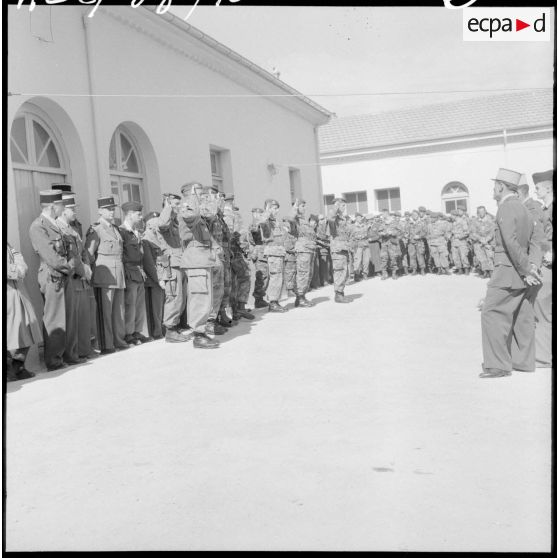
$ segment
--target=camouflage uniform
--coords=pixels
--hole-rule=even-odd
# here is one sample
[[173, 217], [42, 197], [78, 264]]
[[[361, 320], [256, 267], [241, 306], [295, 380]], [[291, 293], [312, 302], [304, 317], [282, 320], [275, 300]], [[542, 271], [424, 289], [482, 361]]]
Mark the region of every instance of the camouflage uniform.
[[295, 227], [291, 225], [291, 221], [288, 219], [283, 219], [283, 225], [286, 228], [285, 233], [285, 247], [286, 251], [285, 262], [285, 268], [284, 270], [286, 287], [290, 294], [296, 290], [297, 262], [297, 254], [295, 250], [296, 236], [295, 231]]
[[[221, 248], [218, 252], [218, 259], [217, 264], [212, 270], [212, 308], [209, 316], [208, 321], [215, 321], [219, 315], [225, 295], [225, 290], [227, 290], [227, 302], [230, 295], [230, 254], [225, 254], [224, 246], [226, 245], [228, 250], [228, 238], [224, 229], [223, 224], [218, 215], [213, 215], [209, 217], [201, 217], [205, 222], [211, 238], [211, 242], [217, 245]], [[228, 265], [228, 275], [226, 270]]]
[[297, 297], [304, 297], [309, 290], [314, 268], [314, 262], [315, 252], [317, 245], [317, 233], [312, 224], [307, 220], [297, 215], [291, 222], [295, 225], [296, 243], [295, 241], [296, 263], [296, 293]]
[[363, 220], [359, 223], [355, 223], [352, 228], [351, 238], [355, 245], [354, 267], [355, 277], [360, 279], [363, 275], [367, 277], [370, 263], [369, 233], [370, 225], [365, 221]]
[[439, 218], [430, 223], [428, 230], [429, 244], [432, 257], [434, 261], [434, 265], [437, 269], [439, 273], [447, 273], [448, 267], [449, 267], [447, 243], [448, 235], [448, 229], [445, 221]]
[[380, 232], [381, 224], [379, 218], [374, 218], [371, 223], [369, 229], [369, 238], [368, 236], [370, 258], [373, 269], [373, 275], [375, 275], [381, 271], [382, 267], [380, 254], [381, 250], [381, 241]]
[[483, 220], [477, 217], [471, 221], [470, 237], [473, 242], [473, 246], [475, 255], [482, 272], [491, 272], [494, 268], [494, 238], [496, 225], [494, 220], [486, 214]]
[[456, 216], [451, 228], [452, 240], [452, 254], [453, 260], [456, 270], [469, 270], [469, 248], [468, 241], [470, 229], [468, 221], [465, 216]]
[[269, 216], [266, 221], [262, 224], [263, 242], [265, 243], [264, 254], [267, 258], [269, 273], [269, 280], [267, 288], [267, 296], [270, 303], [278, 303], [281, 296], [284, 279], [284, 263], [286, 252], [284, 244], [285, 240], [285, 232], [273, 216]]
[[427, 224], [424, 220], [418, 219], [415, 220], [411, 219], [408, 226], [408, 246], [409, 266], [412, 272], [416, 274], [417, 268], [424, 274], [426, 265], [425, 256], [425, 242], [427, 231]]
[[381, 242], [381, 249], [380, 253], [382, 268], [382, 278], [387, 278], [387, 273], [388, 261], [393, 278], [396, 278], [397, 270], [399, 266], [401, 255], [401, 250], [399, 242], [401, 234], [401, 230], [394, 218], [389, 221], [385, 221], [382, 225], [380, 230]]
[[335, 293], [343, 297], [345, 287], [349, 273], [349, 251], [350, 233], [349, 224], [346, 217], [342, 216], [336, 210], [330, 210], [328, 217], [330, 240], [330, 246], [333, 270], [334, 287]]
[[250, 225], [247, 236], [250, 247], [249, 255], [254, 263], [255, 269], [255, 282], [253, 294], [255, 301], [257, 307], [263, 303], [269, 281], [269, 272], [267, 263], [267, 259], [264, 254], [264, 247], [262, 235], [262, 226], [254, 223]]

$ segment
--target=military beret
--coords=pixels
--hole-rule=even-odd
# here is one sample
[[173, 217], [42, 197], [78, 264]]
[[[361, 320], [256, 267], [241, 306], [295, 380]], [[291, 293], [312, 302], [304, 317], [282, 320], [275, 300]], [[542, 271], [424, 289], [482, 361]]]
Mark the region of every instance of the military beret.
[[69, 193], [63, 193], [62, 196], [62, 201], [65, 207], [76, 207], [76, 203], [75, 194], [71, 192]]
[[426, 208], [423, 206], [419, 206], [418, 211], [421, 212], [427, 212]]
[[160, 215], [160, 213], [155, 211], [148, 213], [144, 218], [144, 220], [146, 223], [152, 219], [154, 218], [158, 218]]
[[263, 213], [263, 209], [256, 207], [254, 208], [252, 208], [251, 212], [254, 213]]
[[54, 203], [62, 201], [62, 192], [58, 190], [44, 190], [39, 192], [40, 204], [47, 204]]
[[225, 193], [224, 196], [225, 201], [231, 201], [235, 199], [235, 197], [234, 193]]
[[181, 200], [182, 198], [178, 194], [172, 193], [167, 193], [163, 194], [163, 197], [166, 198]]
[[121, 207], [123, 212], [126, 213], [130, 211], [142, 211], [143, 207], [144, 206], [140, 203], [135, 201], [131, 201], [129, 202], [125, 202]]
[[264, 203], [264, 206], [271, 206], [276, 205], [274, 206], [280, 207], [280, 205], [278, 201], [274, 199], [266, 199]]
[[116, 205], [114, 201], [114, 197], [112, 196], [100, 196], [97, 201], [97, 204], [99, 209], [104, 208], [108, 208], [115, 207]]
[[58, 190], [62, 192], [71, 192], [72, 190], [72, 185], [67, 183], [52, 183], [51, 185], [51, 189], [54, 190]]
[[534, 173], [532, 176], [533, 182], [536, 184], [540, 182], [549, 181], [553, 181], [554, 173], [554, 169], [546, 171], [537, 173]]

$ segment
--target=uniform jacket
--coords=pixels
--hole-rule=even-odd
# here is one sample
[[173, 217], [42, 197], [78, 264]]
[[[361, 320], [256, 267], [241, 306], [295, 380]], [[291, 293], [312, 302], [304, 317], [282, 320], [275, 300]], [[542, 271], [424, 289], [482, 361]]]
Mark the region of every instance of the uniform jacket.
[[122, 258], [126, 280], [140, 283], [144, 283], [143, 260], [143, 245], [140, 235], [135, 232], [130, 230], [124, 224], [118, 227], [123, 240], [123, 251]]
[[552, 249], [553, 231], [553, 202], [547, 207], [543, 208], [543, 228], [547, 241], [546, 251]]
[[487, 215], [482, 219], [478, 218], [478, 217], [471, 219], [470, 226], [470, 238], [474, 241], [485, 245], [492, 244], [494, 239], [495, 226], [495, 221]]
[[535, 241], [540, 245], [542, 252], [546, 251], [547, 239], [545, 234], [543, 222], [544, 220], [543, 207], [541, 203], [530, 198], [528, 198], [523, 202], [534, 222], [534, 229]]
[[171, 267], [169, 255], [164, 253], [162, 248], [164, 241], [161, 234], [158, 230], [154, 230], [147, 228], [142, 237], [143, 251], [143, 256], [142, 265], [146, 276], [145, 283], [145, 287], [154, 287], [158, 286], [160, 281], [168, 281], [176, 278], [177, 273], [175, 268]]
[[465, 216], [460, 217], [456, 217], [455, 221], [452, 224], [451, 230], [452, 238], [459, 241], [466, 241], [469, 237], [470, 230], [469, 223]]
[[419, 218], [416, 221], [411, 219], [409, 222], [407, 231], [409, 243], [415, 244], [426, 238], [428, 225], [425, 221]]
[[262, 231], [259, 224], [252, 223], [248, 228], [247, 234], [247, 238], [249, 245], [249, 257], [254, 261], [261, 260], [261, 261], [265, 259], [264, 253], [264, 249], [262, 235]]
[[290, 218], [292, 225], [291, 229], [296, 237], [295, 248], [295, 252], [306, 253], [313, 253], [317, 247], [317, 232], [313, 225], [306, 219], [301, 217], [294, 206], [292, 207]]
[[354, 240], [357, 246], [364, 247], [368, 247], [368, 240], [369, 236], [370, 226], [365, 220], [361, 224], [355, 223], [352, 228], [352, 240]]
[[399, 240], [402, 236], [403, 232], [400, 224], [395, 221], [395, 219], [390, 220], [392, 221], [383, 222], [379, 230], [382, 241], [389, 241], [395, 244], [399, 244]]
[[170, 206], [165, 206], [156, 221], [159, 231], [164, 242], [160, 246], [164, 253], [168, 255], [171, 267], [179, 268], [181, 264], [184, 246], [180, 228], [180, 222]]
[[270, 216], [260, 225], [262, 233], [262, 240], [265, 246], [264, 251], [264, 256], [275, 256], [284, 257], [286, 254], [286, 250], [284, 245], [286, 233], [274, 217]]
[[534, 223], [527, 210], [520, 200], [514, 195], [503, 200], [499, 205], [496, 217], [494, 271], [489, 286], [514, 289], [520, 289], [526, 287], [522, 277], [529, 273], [530, 263], [534, 263], [538, 268], [542, 260], [542, 253], [534, 238]]
[[56, 222], [62, 232], [64, 239], [66, 243], [68, 258], [72, 260], [75, 264], [74, 276], [78, 276], [83, 279], [87, 280], [91, 280], [91, 270], [88, 264], [89, 259], [82, 240], [79, 234], [71, 224], [67, 224], [59, 217]]
[[42, 291], [46, 282], [64, 282], [68, 275], [73, 274], [75, 267], [75, 261], [68, 259], [68, 249], [61, 230], [56, 224], [43, 215], [39, 215], [31, 224], [29, 234], [32, 245], [35, 251], [39, 256], [40, 260], [40, 264], [38, 272], [38, 281]]
[[330, 249], [332, 253], [346, 251], [350, 250], [350, 227], [347, 218], [338, 214], [334, 209], [330, 209], [328, 215], [328, 224], [330, 240]]
[[123, 249], [123, 240], [118, 227], [101, 218], [97, 223], [92, 224], [88, 231], [86, 238], [85, 246], [90, 258], [90, 262], [94, 262], [92, 283], [94, 287], [124, 289], [125, 287], [125, 279], [124, 266], [122, 261]]
[[448, 228], [446, 223], [443, 219], [438, 219], [438, 220], [431, 222], [428, 228], [428, 233], [429, 243], [434, 246], [442, 245], [446, 243], [448, 238]]

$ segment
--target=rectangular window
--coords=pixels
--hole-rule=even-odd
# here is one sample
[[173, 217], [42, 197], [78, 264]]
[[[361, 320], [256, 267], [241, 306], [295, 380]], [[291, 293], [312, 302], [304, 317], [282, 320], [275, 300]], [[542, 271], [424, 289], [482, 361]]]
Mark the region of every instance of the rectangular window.
[[333, 194], [331, 195], [324, 195], [323, 197], [324, 201], [324, 205], [326, 209], [326, 211], [328, 207], [333, 205], [335, 196]]
[[290, 193], [291, 202], [294, 203], [295, 199], [301, 199], [301, 187], [300, 170], [295, 168], [289, 168]]
[[462, 208], [466, 213], [467, 211], [467, 199], [463, 198], [464, 199], [458, 199], [446, 200], [445, 203], [445, 212], [448, 213], [458, 208]]
[[376, 198], [376, 202], [377, 210], [380, 211], [386, 209], [391, 212], [392, 211], [400, 211], [401, 209], [400, 188], [392, 188], [390, 189], [385, 189], [375, 190]]
[[347, 214], [353, 214], [357, 212], [364, 214], [368, 213], [367, 191], [360, 191], [358, 192], [350, 192], [343, 194], [346, 200], [347, 206]]
[[217, 188], [220, 192], [224, 192], [224, 182], [222, 168], [222, 159], [221, 152], [214, 150], [210, 150], [210, 157], [212, 180], [212, 185]]

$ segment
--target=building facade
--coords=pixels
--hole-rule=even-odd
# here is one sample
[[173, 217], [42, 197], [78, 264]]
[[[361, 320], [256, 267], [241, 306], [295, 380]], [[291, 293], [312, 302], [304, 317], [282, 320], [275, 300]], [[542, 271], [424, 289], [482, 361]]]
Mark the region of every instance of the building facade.
[[71, 182], [79, 200], [78, 217], [86, 229], [97, 216], [96, 198], [100, 194], [113, 194], [120, 204], [131, 199], [143, 202], [145, 212], [160, 209], [162, 192], [177, 192], [182, 184], [192, 180], [215, 184], [222, 191], [233, 192], [246, 220], [253, 206], [261, 206], [266, 198], [277, 198], [284, 208], [294, 197], [303, 197], [314, 212], [322, 206], [317, 128], [328, 121], [331, 114], [269, 73], [173, 15], [157, 15], [154, 7], [100, 6], [91, 19], [89, 6], [38, 6], [32, 10], [8, 6], [8, 89], [7, 116], [9, 133], [7, 201], [8, 240], [22, 252], [30, 268], [26, 281], [38, 311], [42, 308], [36, 280], [38, 261], [28, 238], [29, 225], [40, 212], [38, 192], [56, 182]]
[[529, 174], [554, 167], [553, 116], [553, 98], [551, 89], [498, 95], [397, 111], [335, 119], [320, 130], [320, 143], [324, 204], [329, 205], [335, 196], [344, 194], [347, 199], [349, 212], [374, 213], [386, 208], [392, 211], [414, 209], [421, 205], [435, 211], [449, 212], [459, 206], [474, 214], [478, 205], [485, 205], [488, 211], [494, 214], [497, 206], [492, 198], [492, 180], [500, 166]]

